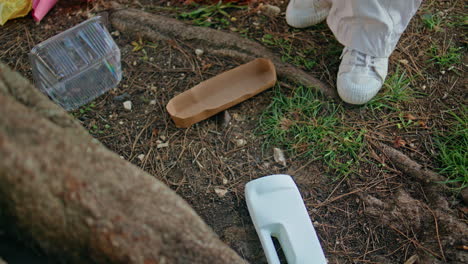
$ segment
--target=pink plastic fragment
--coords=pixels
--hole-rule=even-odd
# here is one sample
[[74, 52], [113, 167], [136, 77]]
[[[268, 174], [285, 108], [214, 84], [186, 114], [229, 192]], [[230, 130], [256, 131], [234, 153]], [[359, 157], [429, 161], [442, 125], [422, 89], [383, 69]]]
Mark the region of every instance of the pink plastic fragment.
[[34, 0], [33, 3], [33, 14], [32, 14], [35, 21], [37, 22], [41, 21], [44, 17], [52, 8], [57, 2], [57, 0]]
[[[32, 12], [33, 17], [36, 22], [40, 22], [45, 16], [52, 8], [57, 2], [57, 0], [33, 0], [33, 14]], [[90, 2], [94, 0], [82, 0], [83, 1]]]

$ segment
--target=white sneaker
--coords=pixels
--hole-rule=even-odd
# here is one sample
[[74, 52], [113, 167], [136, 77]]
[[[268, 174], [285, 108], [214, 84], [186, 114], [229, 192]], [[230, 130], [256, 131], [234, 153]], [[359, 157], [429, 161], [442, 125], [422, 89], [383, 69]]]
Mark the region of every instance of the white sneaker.
[[388, 58], [377, 58], [349, 48], [344, 48], [343, 52], [341, 56], [342, 60], [339, 69], [337, 80], [337, 87], [338, 93], [342, 100], [350, 104], [360, 105], [366, 103], [374, 97], [382, 87], [388, 71]]
[[311, 26], [321, 22], [327, 17], [331, 7], [331, 3], [325, 0], [290, 0], [286, 12], [286, 20], [289, 25], [296, 28], [303, 28]]

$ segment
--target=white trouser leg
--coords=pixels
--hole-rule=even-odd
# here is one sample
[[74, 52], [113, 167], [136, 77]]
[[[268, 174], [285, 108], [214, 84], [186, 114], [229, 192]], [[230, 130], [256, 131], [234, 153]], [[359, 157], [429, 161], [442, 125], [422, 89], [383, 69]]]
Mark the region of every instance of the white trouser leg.
[[332, 5], [327, 21], [330, 28], [339, 42], [347, 47], [375, 57], [389, 57], [393, 51], [401, 35], [416, 12], [420, 5], [422, 0], [329, 0]]

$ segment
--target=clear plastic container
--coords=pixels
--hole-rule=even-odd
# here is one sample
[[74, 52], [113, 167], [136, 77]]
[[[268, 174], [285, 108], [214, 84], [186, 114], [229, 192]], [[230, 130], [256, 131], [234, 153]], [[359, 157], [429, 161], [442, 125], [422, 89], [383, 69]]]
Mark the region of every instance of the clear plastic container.
[[104, 19], [98, 16], [90, 19], [43, 42], [34, 47], [30, 54], [33, 76], [37, 87], [54, 101], [67, 110], [73, 110], [91, 101], [117, 85], [121, 81], [122, 75], [119, 49], [106, 28]]

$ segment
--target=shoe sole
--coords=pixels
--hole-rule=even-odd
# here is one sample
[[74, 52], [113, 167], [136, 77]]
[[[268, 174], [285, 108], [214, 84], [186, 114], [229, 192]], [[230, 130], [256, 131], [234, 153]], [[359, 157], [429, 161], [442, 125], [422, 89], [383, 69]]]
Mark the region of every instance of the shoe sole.
[[288, 7], [286, 13], [286, 20], [288, 25], [295, 28], [304, 28], [312, 26], [317, 24], [325, 20], [328, 16], [330, 9], [325, 7], [323, 10], [318, 11], [314, 8], [301, 9], [301, 10]]

